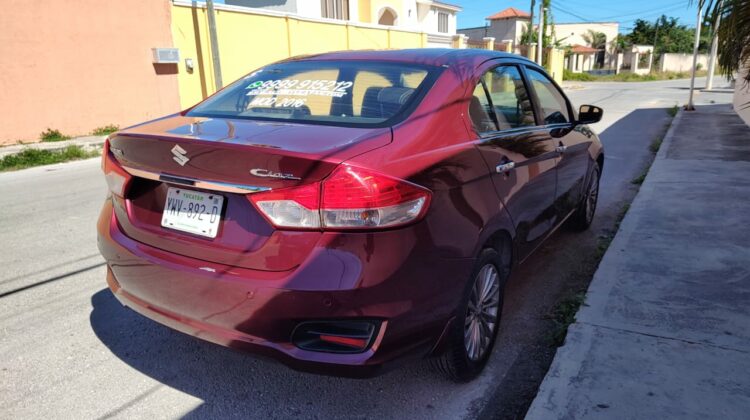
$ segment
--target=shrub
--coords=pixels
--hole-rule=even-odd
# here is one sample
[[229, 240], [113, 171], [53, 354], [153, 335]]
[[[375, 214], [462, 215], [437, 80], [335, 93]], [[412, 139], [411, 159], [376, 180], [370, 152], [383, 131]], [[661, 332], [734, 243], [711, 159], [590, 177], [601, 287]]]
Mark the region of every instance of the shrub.
[[93, 135], [97, 135], [99, 136], [104, 135], [108, 135], [119, 130], [119, 125], [110, 124], [108, 125], [107, 125], [95, 128], [92, 132]]
[[84, 159], [99, 156], [101, 152], [98, 150], [88, 151], [77, 145], [73, 145], [61, 150], [41, 150], [28, 148], [16, 154], [8, 155], [0, 159], [0, 171], [4, 171], [20, 169], [36, 166], [45, 165], [74, 160]]
[[49, 142], [62, 141], [67, 140], [71, 138], [70, 136], [63, 135], [60, 131], [55, 129], [48, 128], [40, 134], [40, 139], [45, 142]]

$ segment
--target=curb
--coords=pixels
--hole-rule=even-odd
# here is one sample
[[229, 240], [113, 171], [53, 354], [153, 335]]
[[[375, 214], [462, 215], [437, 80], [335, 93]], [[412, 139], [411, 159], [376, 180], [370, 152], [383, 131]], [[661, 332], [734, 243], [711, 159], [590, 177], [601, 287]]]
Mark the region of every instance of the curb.
[[0, 147], [0, 158], [10, 155], [19, 153], [26, 149], [49, 150], [61, 150], [71, 146], [80, 146], [87, 150], [89, 149], [101, 147], [104, 143], [107, 137], [106, 135], [104, 136], [84, 136], [75, 138], [70, 140], [55, 142], [43, 142], [27, 144], [14, 145], [10, 146]]
[[[683, 117], [684, 113], [686, 112], [683, 106], [680, 106], [677, 112], [672, 120], [671, 119], [670, 125], [663, 138], [659, 150], [656, 155], [651, 165], [652, 167], [656, 160], [661, 160], [666, 158], [667, 151], [673, 140], [674, 136], [675, 128]], [[649, 166], [649, 174], [651, 168]]]

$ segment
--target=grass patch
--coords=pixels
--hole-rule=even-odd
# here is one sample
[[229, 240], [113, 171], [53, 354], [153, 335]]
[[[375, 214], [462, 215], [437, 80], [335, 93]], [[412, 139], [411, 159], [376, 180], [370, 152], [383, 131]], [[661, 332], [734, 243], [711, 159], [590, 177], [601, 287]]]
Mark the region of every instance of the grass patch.
[[670, 116], [674, 118], [677, 114], [679, 112], [679, 108], [681, 108], [677, 105], [672, 106], [674, 107], [668, 109], [667, 111]]
[[50, 150], [26, 149], [16, 154], [8, 155], [0, 159], [0, 171], [6, 171], [17, 170], [31, 167], [51, 164], [96, 157], [101, 155], [101, 150], [86, 150], [80, 146], [72, 145], [60, 150]]
[[40, 134], [40, 140], [44, 142], [54, 142], [68, 140], [72, 137], [63, 134], [59, 130], [47, 128], [45, 131]]
[[632, 180], [631, 179], [631, 184], [638, 185], [642, 185], [643, 181], [644, 182], [648, 172], [648, 169], [645, 169], [640, 175]]
[[649, 150], [654, 154], [658, 152], [660, 148], [663, 141], [663, 137], [659, 137], [655, 139], [654, 139], [650, 145], [649, 146]]
[[92, 132], [93, 135], [101, 136], [104, 135], [108, 135], [119, 130], [119, 126], [118, 125], [110, 124], [111, 125], [107, 125], [100, 127], [95, 128]]
[[552, 320], [554, 325], [549, 338], [552, 343], [555, 347], [561, 346], [564, 342], [568, 328], [575, 320], [575, 316], [585, 299], [585, 292], [576, 292], [559, 302], [549, 315], [548, 318]]
[[[596, 75], [585, 73], [574, 73], [568, 70], [564, 70], [563, 79], [577, 81], [596, 81], [605, 82], [609, 81], [624, 82], [640, 82], [647, 81], [670, 80], [690, 78], [691, 72], [654, 72], [643, 75], [637, 74], [630, 72], [622, 72], [618, 74]], [[705, 76], [707, 71], [697, 71], [695, 77]]]
[[576, 73], [571, 71], [567, 69], [564, 69], [563, 80], [569, 81], [592, 81], [596, 80], [596, 76], [594, 76], [588, 73]]

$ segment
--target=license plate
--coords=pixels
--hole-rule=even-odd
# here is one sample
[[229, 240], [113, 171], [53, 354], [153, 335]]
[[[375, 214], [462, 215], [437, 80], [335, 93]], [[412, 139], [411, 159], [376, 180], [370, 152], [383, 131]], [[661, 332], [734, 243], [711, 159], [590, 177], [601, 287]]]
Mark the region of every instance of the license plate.
[[166, 201], [160, 226], [211, 238], [216, 237], [221, 219], [221, 213], [224, 197], [220, 195], [206, 193], [178, 188], [168, 188]]

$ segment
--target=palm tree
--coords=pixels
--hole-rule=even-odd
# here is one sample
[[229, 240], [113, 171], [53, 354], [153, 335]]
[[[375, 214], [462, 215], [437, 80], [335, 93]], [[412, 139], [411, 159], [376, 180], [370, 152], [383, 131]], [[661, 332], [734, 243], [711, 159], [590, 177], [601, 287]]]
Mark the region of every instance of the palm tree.
[[586, 34], [583, 34], [582, 37], [589, 45], [590, 47], [598, 49], [604, 49], [606, 46], [606, 36], [604, 33], [596, 31], [589, 29]]
[[587, 44], [591, 47], [599, 50], [596, 55], [596, 63], [599, 68], [603, 67], [604, 63], [607, 40], [606, 36], [604, 33], [596, 31], [589, 29], [582, 37]]
[[[750, 66], [750, 0], [699, 0], [699, 5], [705, 9], [705, 18], [707, 22], [715, 22], [717, 17], [721, 15], [721, 23], [718, 30], [718, 62], [723, 74], [729, 77], [735, 72], [739, 71], [744, 65]], [[745, 82], [750, 84], [750, 71], [745, 76]]]

